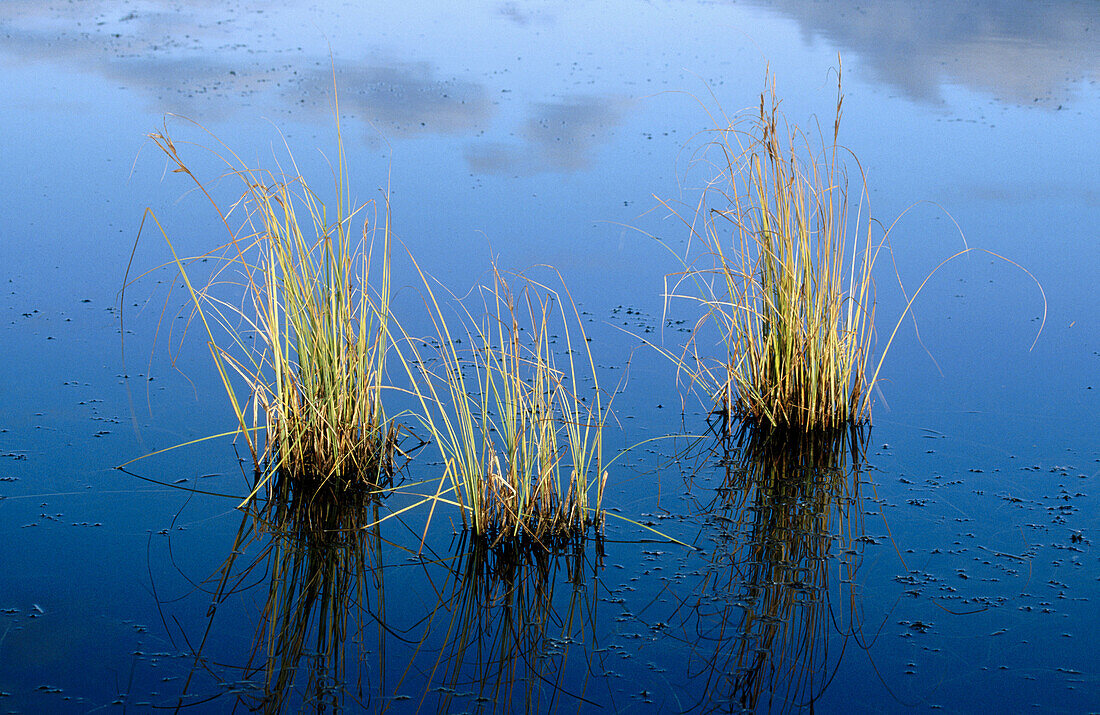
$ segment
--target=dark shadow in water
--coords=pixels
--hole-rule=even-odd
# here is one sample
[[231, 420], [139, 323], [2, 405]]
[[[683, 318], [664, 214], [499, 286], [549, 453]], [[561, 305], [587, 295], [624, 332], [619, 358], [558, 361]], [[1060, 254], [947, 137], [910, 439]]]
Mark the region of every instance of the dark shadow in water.
[[[565, 683], [569, 657], [587, 658], [595, 644], [592, 630], [603, 545], [590, 539], [562, 542], [549, 551], [537, 545], [516, 543], [493, 549], [482, 540], [460, 535], [455, 556], [439, 557], [400, 545], [383, 532], [413, 533], [397, 519], [384, 519], [391, 511], [378, 493], [362, 492], [274, 502], [243, 517], [231, 552], [214, 577], [213, 597], [200, 639], [189, 638], [195, 661], [173, 706], [180, 710], [217, 701], [219, 708], [269, 712], [367, 710], [378, 711], [415, 709], [424, 711], [541, 712], [585, 706], [588, 668], [572, 668], [585, 674], [580, 682]], [[243, 623], [218, 613], [258, 602], [255, 632], [248, 654], [226, 660], [224, 643]], [[438, 596], [435, 606], [426, 608], [408, 589]]]
[[809, 436], [742, 430], [714, 453], [725, 476], [711, 503], [703, 508], [706, 516], [700, 542], [710, 554], [702, 582], [680, 606], [678, 632], [690, 649], [685, 691], [693, 698], [690, 709], [704, 712], [763, 709], [784, 711], [810, 707], [825, 692], [847, 646], [858, 633], [856, 596], [851, 585], [859, 565], [855, 544], [862, 532], [859, 489], [862, 464], [862, 434], [847, 430]]

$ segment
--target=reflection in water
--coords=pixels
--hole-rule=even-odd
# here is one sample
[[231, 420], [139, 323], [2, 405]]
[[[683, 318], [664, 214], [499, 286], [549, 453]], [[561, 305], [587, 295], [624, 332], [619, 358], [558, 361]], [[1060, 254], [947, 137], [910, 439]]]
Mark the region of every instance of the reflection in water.
[[[456, 79], [446, 80], [438, 79], [433, 68], [426, 62], [379, 65], [340, 63], [336, 71], [340, 94], [341, 111], [347, 116], [366, 120], [386, 136], [397, 137], [419, 134], [470, 134], [486, 126], [493, 112], [486, 88], [481, 84]], [[331, 95], [333, 80], [332, 71], [315, 69], [298, 73], [285, 96], [289, 103], [308, 102], [307, 98], [327, 97]], [[329, 101], [315, 102], [312, 108], [318, 111], [322, 120], [332, 116]]]
[[[456, 557], [415, 559], [417, 549], [407, 549], [383, 536], [383, 526], [405, 527], [396, 519], [387, 520], [384, 499], [365, 491], [336, 503], [321, 496], [245, 515], [232, 551], [219, 571], [206, 629], [176, 705], [183, 708], [217, 699], [262, 712], [410, 709], [445, 712], [457, 709], [480, 712], [544, 711], [583, 706], [585, 681], [566, 684], [566, 660], [577, 650], [584, 659], [594, 645], [586, 630], [593, 624], [598, 578], [602, 545], [573, 541], [552, 552], [515, 545], [491, 550], [484, 541], [461, 537]], [[206, 646], [226, 634], [213, 635], [218, 609], [251, 599], [254, 588], [267, 588], [250, 651], [239, 666], [203, 652]], [[424, 580], [410, 584], [408, 573], [396, 575], [402, 560], [412, 561]], [[434, 606], [422, 610], [409, 588], [439, 597]], [[219, 625], [222, 631], [240, 626], [227, 620]], [[387, 579], [391, 589], [387, 611]]]
[[[233, 549], [217, 575], [218, 582], [208, 616], [208, 624], [192, 670], [181, 690], [179, 706], [206, 700], [195, 695], [198, 674], [204, 670], [230, 689], [227, 694], [249, 709], [275, 713], [286, 709], [339, 710], [348, 698], [363, 705], [362, 692], [351, 692], [346, 686], [346, 661], [349, 651], [362, 658], [362, 638], [348, 639], [350, 633], [362, 634], [373, 613], [381, 612], [384, 601], [379, 499], [365, 489], [336, 500], [324, 489], [314, 498], [270, 503], [265, 509], [244, 514]], [[219, 605], [252, 589], [258, 581], [267, 585], [267, 595], [257, 624], [252, 652], [229, 678], [204, 655], [204, 647], [215, 621]], [[373, 528], [360, 528], [364, 518], [374, 523]], [[250, 559], [245, 555], [258, 545], [258, 554]], [[356, 620], [349, 629], [349, 616]]]
[[[448, 636], [431, 667], [429, 682], [439, 683], [431, 695], [420, 701], [426, 711], [449, 712], [457, 708], [456, 694], [464, 693], [475, 699], [464, 706], [477, 712], [548, 712], [557, 704], [568, 709], [593, 703], [585, 699], [584, 684], [565, 683], [566, 664], [572, 650], [580, 650], [580, 657], [587, 657], [596, 645], [585, 629], [595, 624], [595, 597], [599, 565], [587, 562], [585, 540], [576, 540], [557, 553], [511, 545], [494, 551], [486, 548], [484, 540], [472, 545], [452, 573], [447, 594], [434, 617], [445, 611], [449, 616], [446, 628]], [[555, 601], [555, 585], [569, 589], [566, 597]]]
[[[92, 5], [60, 12], [56, 7], [36, 3], [23, 7], [0, 7], [0, 32], [4, 37], [0, 59], [37, 64], [47, 60], [80, 72], [93, 72], [147, 96], [155, 112], [173, 112], [205, 123], [227, 119], [235, 113], [310, 112], [325, 121], [330, 121], [333, 77], [327, 60], [317, 62], [298, 53], [291, 61], [263, 56], [266, 49], [251, 32], [234, 37], [227, 28], [240, 21], [219, 4], [206, 9], [193, 5], [181, 13], [174, 3], [154, 4], [142, 12], [106, 13]], [[471, 134], [486, 127], [494, 109], [484, 84], [457, 79], [440, 79], [432, 65], [422, 62], [341, 61], [336, 66], [345, 115], [367, 121], [390, 138], [423, 134]], [[90, 26], [90, 30], [72, 33], [72, 24]]]
[[849, 638], [857, 636], [851, 585], [859, 562], [853, 547], [860, 534], [859, 486], [862, 438], [856, 433], [845, 430], [826, 435], [780, 437], [743, 430], [724, 458], [725, 478], [712, 505], [707, 523], [713, 547], [705, 578], [686, 605], [682, 635], [694, 649], [688, 671], [695, 709], [710, 711], [764, 708], [782, 710], [810, 707], [825, 692]]
[[528, 175], [542, 171], [572, 172], [587, 168], [597, 149], [613, 128], [620, 123], [628, 101], [622, 98], [582, 96], [551, 103], [539, 103], [531, 108], [529, 117], [519, 132], [522, 144], [501, 143], [488, 141], [470, 145], [466, 152], [466, 158], [471, 170], [478, 173]]
[[854, 51], [864, 58], [883, 81], [899, 87], [916, 100], [938, 100], [941, 84], [954, 83], [994, 95], [997, 99], [1024, 105], [1038, 103], [1054, 107], [1071, 99], [1075, 83], [1097, 77], [1100, 72], [1100, 40], [1097, 29], [1098, 8], [1094, 0], [980, 0], [975, 2], [888, 0], [872, 3], [856, 3], [849, 0], [819, 0], [813, 3], [796, 0], [756, 0], [759, 4], [776, 9], [798, 21], [806, 35], [823, 37], [846, 51]]

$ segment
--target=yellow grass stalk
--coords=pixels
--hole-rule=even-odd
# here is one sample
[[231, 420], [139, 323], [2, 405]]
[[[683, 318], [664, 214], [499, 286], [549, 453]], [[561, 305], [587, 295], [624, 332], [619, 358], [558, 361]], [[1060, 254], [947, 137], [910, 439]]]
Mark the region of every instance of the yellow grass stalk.
[[[849, 225], [849, 180], [837, 140], [843, 102], [838, 76], [838, 94], [832, 140], [815, 140], [783, 120], [773, 85], [761, 94], [758, 112], [746, 124], [733, 122], [718, 130], [709, 149], [718, 152], [718, 177], [709, 184], [691, 227], [693, 237], [702, 241], [703, 258], [686, 264], [669, 296], [689, 298], [703, 305], [704, 313], [680, 361], [710, 391], [719, 411], [735, 420], [766, 426], [812, 430], [859, 423], [869, 419], [869, 382], [865, 379], [874, 317], [872, 269], [879, 245], [873, 244], [869, 214], [865, 213], [866, 182], [855, 202], [855, 220]], [[726, 356], [716, 361], [699, 348], [707, 327], [715, 328]]]

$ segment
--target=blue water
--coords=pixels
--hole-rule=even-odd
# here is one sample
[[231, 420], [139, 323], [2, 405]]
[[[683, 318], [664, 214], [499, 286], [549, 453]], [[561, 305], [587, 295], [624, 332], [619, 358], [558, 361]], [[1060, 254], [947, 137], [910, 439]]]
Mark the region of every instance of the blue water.
[[[432, 521], [431, 562], [415, 557], [424, 523], [417, 511], [382, 524], [385, 606], [371, 583], [351, 612], [345, 675], [335, 693], [347, 709], [438, 710], [800, 710], [1097, 711], [1100, 700], [1093, 645], [1098, 637], [1097, 402], [1100, 338], [1093, 278], [1100, 261], [1100, 153], [1096, 141], [1100, 15], [1094, 2], [883, 3], [419, 3], [411, 10], [397, 4], [92, 2], [45, 3], [6, 0], [0, 7], [0, 344], [7, 372], [0, 394], [0, 709], [32, 713], [199, 702], [199, 710], [224, 711], [256, 682], [239, 685], [268, 589], [262, 581], [220, 605], [201, 658], [192, 655], [208, 624], [209, 582], [229, 553], [240, 520], [235, 500], [183, 489], [240, 496], [248, 488], [232, 443], [218, 439], [137, 463], [131, 476], [112, 468], [142, 454], [231, 429], [234, 423], [199, 333], [182, 334], [167, 247], [154, 233], [133, 244], [146, 207], [153, 208], [181, 254], [200, 254], [223, 240], [215, 214], [144, 137], [166, 126], [207, 181], [220, 173], [203, 126], [248, 162], [269, 166], [290, 147], [302, 173], [324, 187], [335, 150], [333, 67], [355, 199], [367, 202], [388, 187], [395, 232], [423, 268], [459, 294], [485, 278], [492, 259], [507, 270], [556, 266], [585, 315], [603, 385], [622, 384], [608, 455], [654, 436], [703, 431], [705, 407], [677, 389], [675, 371], [637, 337], [675, 347], [685, 334], [663, 323], [663, 279], [677, 263], [652, 235], [681, 250], [686, 230], [657, 200], [691, 208], [709, 174], [691, 154], [717, 115], [755, 106], [769, 70], [790, 122], [831, 127], [839, 53], [846, 96], [840, 138], [866, 172], [872, 214], [891, 231], [892, 254], [878, 263], [878, 328], [882, 347], [910, 294], [941, 260], [969, 245], [1004, 257], [975, 252], [942, 267], [924, 289], [884, 363], [854, 515], [829, 521], [828, 577], [806, 592], [827, 607], [811, 635], [761, 645], [761, 694], [747, 702], [731, 695], [729, 655], [745, 632], [740, 616], [752, 572], [752, 508], [713, 512], [721, 461], [679, 454], [691, 440], [648, 442], [615, 464], [606, 505], [702, 550], [690, 550], [612, 516], [603, 560], [589, 549], [577, 580], [562, 559], [519, 594], [498, 578], [480, 610], [480, 650], [455, 650], [452, 516]], [[552, 616], [513, 641], [498, 640], [509, 597]], [[396, 306], [416, 307], [415, 276], [400, 258], [395, 273]], [[119, 295], [132, 250], [134, 271], [150, 273]], [[691, 319], [690, 306], [674, 305], [670, 317]], [[413, 470], [431, 471], [429, 447]], [[213, 183], [230, 202], [238, 187]]]

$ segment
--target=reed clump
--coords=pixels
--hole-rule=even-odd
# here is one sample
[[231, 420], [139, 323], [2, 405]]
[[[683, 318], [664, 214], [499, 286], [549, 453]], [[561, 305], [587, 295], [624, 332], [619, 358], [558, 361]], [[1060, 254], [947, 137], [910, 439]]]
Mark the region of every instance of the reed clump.
[[[837, 105], [831, 140], [816, 138], [785, 122], [773, 84], [761, 93], [758, 111], [748, 119], [727, 120], [706, 146], [705, 158], [717, 168], [717, 176], [708, 183], [695, 215], [684, 219], [703, 249], [685, 262], [685, 270], [669, 277], [675, 283], [668, 295], [697, 301], [705, 311], [678, 362], [709, 392], [719, 412], [734, 422], [800, 430], [829, 429], [868, 421], [871, 382], [866, 376], [873, 335], [874, 305], [872, 270], [878, 247], [873, 242], [862, 169], [858, 174], [859, 197], [851, 200], [845, 158], [852, 158], [838, 143], [843, 100], [838, 73]], [[701, 345], [712, 328], [725, 355], [716, 359]]]
[[603, 468], [603, 430], [610, 413], [608, 403], [598, 385], [594, 363], [579, 313], [564, 287], [560, 292], [519, 274], [510, 278], [520, 288], [513, 290], [508, 278], [494, 267], [492, 280], [473, 292], [483, 304], [472, 310], [456, 299], [444, 310], [429, 279], [422, 273], [425, 303], [436, 333], [429, 339], [415, 339], [405, 334], [395, 346], [408, 373], [426, 435], [438, 448], [445, 467], [437, 498], [458, 504], [463, 526], [496, 545], [509, 540], [528, 540], [549, 548], [551, 542], [568, 539], [602, 522], [602, 497], [608, 473]]
[[[352, 209], [342, 139], [334, 171], [334, 201], [327, 207], [299, 173], [291, 155], [292, 172], [252, 169], [223, 144], [224, 153], [213, 152], [226, 166], [226, 175], [243, 183], [243, 193], [226, 209], [218, 204], [204, 182], [195, 176], [166, 131], [149, 135], [166, 156], [173, 172], [186, 174], [215, 209], [229, 237], [219, 248], [193, 259], [182, 259], [165, 233], [176, 266], [190, 296], [191, 320], [201, 320], [211, 354], [237, 420], [238, 433], [250, 450], [258, 478], [249, 500], [263, 489], [273, 493], [272, 476], [285, 477], [299, 489], [371, 488], [390, 479], [400, 431], [383, 410], [384, 370], [387, 351], [390, 289], [390, 230], [388, 204], [368, 203]], [[197, 262], [215, 259], [213, 268], [201, 283], [191, 279], [199, 270]]]

